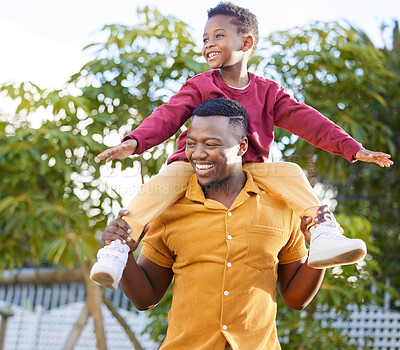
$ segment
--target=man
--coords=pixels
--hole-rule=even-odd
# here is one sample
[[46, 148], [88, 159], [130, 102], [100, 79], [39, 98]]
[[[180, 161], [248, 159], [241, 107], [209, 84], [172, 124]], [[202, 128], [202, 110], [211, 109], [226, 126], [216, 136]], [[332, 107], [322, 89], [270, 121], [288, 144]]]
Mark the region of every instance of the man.
[[[242, 169], [242, 157], [248, 146], [246, 134], [247, 126], [246, 109], [237, 102], [225, 99], [212, 99], [204, 102], [196, 109], [186, 137], [186, 155], [195, 171], [191, 179], [185, 196], [167, 209], [145, 229], [146, 236], [143, 241], [143, 248], [137, 262], [130, 253], [121, 281], [121, 286], [128, 297], [138, 309], [145, 310], [154, 307], [161, 299], [174, 277], [173, 299], [169, 316], [169, 326], [166, 337], [161, 349], [213, 349], [217, 350], [230, 349], [280, 349], [275, 326], [276, 307], [275, 290], [276, 285], [286, 305], [296, 309], [302, 309], [310, 302], [319, 289], [324, 273], [323, 269], [314, 269], [306, 264], [307, 252], [304, 243], [304, 237], [300, 230], [300, 221], [282, 197], [261, 191], [254, 183], [251, 174]], [[128, 213], [121, 211], [118, 219], [112, 221], [102, 236], [106, 243], [119, 239], [126, 241], [133, 252], [139, 244], [129, 239], [129, 225], [121, 218]], [[309, 233], [305, 227], [308, 222], [305, 218], [302, 227], [309, 242]], [[321, 209], [318, 219], [322, 221], [327, 209]]]

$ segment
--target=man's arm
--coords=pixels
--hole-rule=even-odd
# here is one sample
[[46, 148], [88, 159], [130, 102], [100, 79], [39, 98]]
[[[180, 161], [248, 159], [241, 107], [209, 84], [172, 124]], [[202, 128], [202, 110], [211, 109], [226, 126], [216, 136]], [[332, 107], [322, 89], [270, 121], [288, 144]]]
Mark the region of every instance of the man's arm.
[[[308, 257], [288, 264], [280, 264], [278, 267], [278, 276], [277, 287], [284, 302], [290, 307], [294, 309], [301, 310], [305, 308], [311, 301], [317, 293], [323, 280], [325, 269], [317, 269], [310, 267], [307, 263]], [[306, 241], [310, 243], [310, 233], [307, 229], [307, 225], [311, 222], [311, 217], [303, 217], [301, 223], [301, 229], [305, 236]], [[320, 220], [324, 220], [323, 215], [328, 211], [326, 205], [320, 208], [319, 214], [315, 220], [317, 222]]]
[[144, 255], [140, 255], [137, 262], [136, 262], [132, 253], [136, 250], [141, 240], [150, 227], [147, 225], [138, 241], [133, 241], [129, 236], [129, 232], [130, 228], [126, 221], [121, 218], [130, 212], [126, 210], [121, 210], [118, 215], [118, 218], [110, 222], [105, 231], [103, 232], [102, 237], [106, 244], [110, 244], [114, 240], [119, 239], [131, 248], [126, 266], [121, 279], [121, 285], [126, 295], [139, 310], [146, 310], [155, 306], [162, 298], [171, 282], [173, 275], [172, 270], [158, 265], [147, 259]]
[[307, 258], [305, 258], [289, 264], [282, 264], [278, 266], [278, 281], [277, 286], [283, 301], [290, 307], [297, 310], [302, 310], [308, 305], [317, 293], [323, 280], [325, 269], [315, 269], [307, 265]]
[[165, 293], [172, 280], [173, 274], [172, 269], [162, 267], [154, 263], [141, 254], [136, 262], [132, 254], [129, 254], [128, 261], [120, 282], [123, 290], [126, 295], [134, 304], [138, 310], [146, 310], [152, 308], [157, 305]]

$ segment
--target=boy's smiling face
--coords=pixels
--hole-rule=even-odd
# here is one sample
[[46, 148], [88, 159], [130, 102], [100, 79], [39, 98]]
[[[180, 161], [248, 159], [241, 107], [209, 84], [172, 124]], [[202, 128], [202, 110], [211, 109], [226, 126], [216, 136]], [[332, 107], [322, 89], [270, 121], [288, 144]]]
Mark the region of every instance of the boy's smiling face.
[[241, 62], [249, 50], [245, 48], [244, 42], [245, 36], [239, 34], [236, 25], [232, 23], [235, 17], [223, 15], [215, 15], [206, 22], [203, 38], [203, 48], [202, 52], [203, 56], [212, 69], [232, 66]]

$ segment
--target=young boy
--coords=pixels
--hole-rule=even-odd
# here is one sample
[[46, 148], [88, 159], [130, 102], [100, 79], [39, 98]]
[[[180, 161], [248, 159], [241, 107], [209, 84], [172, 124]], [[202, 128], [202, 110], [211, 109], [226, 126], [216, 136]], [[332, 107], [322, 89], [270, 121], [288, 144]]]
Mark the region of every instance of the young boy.
[[[246, 108], [248, 115], [248, 130], [249, 148], [243, 159], [244, 168], [250, 171], [258, 186], [268, 192], [281, 195], [291, 206], [297, 215], [315, 217], [321, 204], [313, 192], [300, 167], [292, 163], [267, 163], [272, 142], [274, 125], [284, 128], [318, 147], [335, 154], [341, 155], [352, 162], [358, 160], [376, 163], [382, 167], [391, 165], [390, 155], [366, 150], [343, 130], [311, 107], [297, 102], [276, 83], [248, 72], [247, 63], [256, 48], [258, 40], [258, 23], [255, 15], [248, 10], [227, 2], [221, 2], [216, 7], [209, 10], [203, 38], [203, 55], [212, 70], [202, 73], [187, 81], [177, 94], [170, 99], [169, 103], [159, 107], [136, 129], [124, 138], [121, 144], [105, 151], [99, 155], [99, 159], [123, 159], [132, 154], [140, 154], [174, 135], [191, 116], [194, 109], [203, 101], [214, 98], [226, 98], [238, 101]], [[193, 172], [185, 156], [185, 131], [178, 137], [177, 150], [168, 160], [168, 165], [164, 171], [143, 186], [139, 194], [128, 206], [131, 214], [125, 218], [132, 230], [131, 239], [138, 240], [145, 225], [184, 195], [188, 181]], [[309, 257], [309, 265], [318, 268], [322, 268], [353, 263], [363, 258], [367, 252], [364, 241], [342, 237], [335, 221], [328, 220], [322, 224], [313, 226]], [[110, 288], [116, 288], [124, 268], [129, 248], [117, 240], [99, 250], [97, 263], [93, 266], [91, 277], [95, 282]], [[201, 164], [201, 171], [212, 171], [213, 164]], [[218, 143], [211, 141], [208, 147], [218, 147]]]

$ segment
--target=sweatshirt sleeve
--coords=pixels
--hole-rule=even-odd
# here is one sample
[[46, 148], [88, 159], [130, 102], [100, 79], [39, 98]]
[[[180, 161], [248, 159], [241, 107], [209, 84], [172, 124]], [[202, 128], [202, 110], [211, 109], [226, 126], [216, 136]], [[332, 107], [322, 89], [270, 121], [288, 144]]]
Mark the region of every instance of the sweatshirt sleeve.
[[172, 97], [168, 103], [160, 106], [149, 116], [134, 130], [123, 138], [122, 141], [133, 138], [137, 140], [138, 146], [134, 154], [140, 154], [149, 149], [163, 142], [175, 134], [179, 129], [192, 115], [193, 110], [201, 103], [201, 94], [196, 84], [189, 80], [182, 87], [177, 94]]
[[362, 144], [355, 140], [340, 127], [313, 108], [305, 104], [299, 103], [292, 97], [284, 91], [283, 87], [279, 87], [276, 93], [276, 98], [274, 106], [274, 124], [279, 127], [284, 129], [298, 136], [317, 147], [321, 148], [331, 153], [340, 155], [351, 162], [356, 162], [355, 156], [358, 151], [363, 148]]

